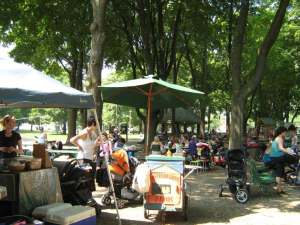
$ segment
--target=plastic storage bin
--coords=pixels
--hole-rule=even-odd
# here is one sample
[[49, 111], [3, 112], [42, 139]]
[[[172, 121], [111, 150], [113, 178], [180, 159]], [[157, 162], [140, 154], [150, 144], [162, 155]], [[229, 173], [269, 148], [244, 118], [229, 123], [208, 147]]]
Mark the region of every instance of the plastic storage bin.
[[96, 225], [96, 213], [94, 208], [86, 206], [73, 206], [60, 211], [56, 211], [52, 213], [48, 213], [45, 219], [46, 225]]

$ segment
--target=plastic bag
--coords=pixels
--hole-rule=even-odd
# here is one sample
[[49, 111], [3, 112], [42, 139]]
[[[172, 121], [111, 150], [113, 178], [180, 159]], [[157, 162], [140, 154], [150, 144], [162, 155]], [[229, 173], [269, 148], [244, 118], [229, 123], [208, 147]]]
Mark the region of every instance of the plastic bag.
[[140, 193], [144, 193], [149, 192], [150, 186], [150, 169], [146, 163], [144, 163], [137, 166], [132, 183], [132, 189], [133, 189]]

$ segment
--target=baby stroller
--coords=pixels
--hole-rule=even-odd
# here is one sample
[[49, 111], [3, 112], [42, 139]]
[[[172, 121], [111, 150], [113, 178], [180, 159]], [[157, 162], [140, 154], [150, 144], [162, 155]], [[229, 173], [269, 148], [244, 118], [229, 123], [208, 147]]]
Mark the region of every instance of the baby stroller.
[[212, 161], [214, 164], [214, 165], [223, 167], [224, 169], [226, 165], [225, 157], [226, 153], [226, 149], [223, 146], [219, 145], [214, 145], [212, 146], [213, 152], [212, 157]]
[[211, 149], [208, 143], [200, 142], [196, 144], [197, 148], [197, 155], [199, 160], [205, 161], [205, 163], [203, 165], [204, 169], [210, 169], [211, 167], [212, 160], [211, 159]]
[[[226, 179], [226, 183], [228, 186], [229, 190], [233, 195], [236, 201], [243, 204], [247, 202], [249, 199], [249, 189], [250, 185], [247, 181], [246, 166], [246, 155], [244, 151], [240, 149], [236, 149], [234, 150], [229, 150], [227, 154], [227, 166], [228, 178]], [[222, 197], [222, 194], [224, 190], [224, 186], [220, 184], [220, 188], [219, 197]]]
[[93, 162], [87, 159], [81, 160], [76, 159], [63, 156], [53, 159], [53, 166], [57, 168], [61, 185], [62, 193], [64, 201], [73, 205], [87, 205], [95, 208], [97, 214], [101, 214], [101, 208], [92, 197], [92, 191], [95, 191], [95, 187], [94, 176], [95, 172]]
[[[139, 203], [143, 200], [142, 195], [131, 188], [134, 173], [137, 166], [139, 162], [135, 157], [128, 157], [127, 153], [124, 149], [120, 149], [114, 150], [112, 155], [112, 159], [109, 163], [108, 167], [112, 176], [113, 185], [116, 197], [118, 198], [117, 200], [118, 208], [124, 208], [127, 202]], [[113, 192], [112, 188], [110, 187], [107, 172], [107, 168], [102, 168], [97, 171], [97, 182], [99, 186], [108, 187], [108, 191], [103, 195], [102, 200], [102, 204], [106, 205], [110, 205], [112, 200]]]
[[298, 149], [291, 149], [293, 150], [295, 154], [293, 155], [288, 155], [290, 154], [285, 155], [286, 164], [284, 165], [288, 167], [288, 168], [285, 172], [285, 181], [291, 184], [299, 185], [300, 183], [300, 169], [299, 158], [300, 158], [299, 154]]

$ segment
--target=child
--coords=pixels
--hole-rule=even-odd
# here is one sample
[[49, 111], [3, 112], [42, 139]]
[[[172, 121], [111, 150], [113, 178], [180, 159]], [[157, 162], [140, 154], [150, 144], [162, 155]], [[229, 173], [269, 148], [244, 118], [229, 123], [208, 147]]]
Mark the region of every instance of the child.
[[297, 128], [292, 124], [291, 124], [288, 129], [289, 133], [290, 131], [291, 145], [291, 149], [293, 149], [293, 151], [297, 154], [299, 149], [298, 146], [297, 130]]

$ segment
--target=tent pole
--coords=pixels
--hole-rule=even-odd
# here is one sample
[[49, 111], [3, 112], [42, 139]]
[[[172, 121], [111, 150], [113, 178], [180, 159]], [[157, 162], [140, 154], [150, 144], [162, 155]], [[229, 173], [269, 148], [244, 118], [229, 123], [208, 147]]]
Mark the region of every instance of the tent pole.
[[[108, 156], [106, 153], [104, 158], [105, 160], [105, 164], [107, 171], [109, 179], [110, 186], [110, 190], [111, 189], [114, 201], [117, 214], [117, 218], [118, 218], [119, 225], [122, 225], [121, 219], [119, 213], [117, 202], [117, 201], [113, 184], [112, 178], [108, 165], [109, 165], [108, 160]], [[93, 111], [94, 116], [96, 121], [96, 125], [99, 135], [102, 144], [102, 134], [98, 118], [97, 114], [96, 109], [92, 109]]]
[[145, 147], [146, 151], [145, 150], [146, 157], [149, 153], [150, 141], [149, 137], [150, 133], [150, 129], [151, 123], [150, 124], [151, 119], [152, 107], [152, 84], [150, 84], [149, 91], [148, 95], [146, 96], [148, 97], [147, 102], [147, 125], [146, 142], [146, 149]]

